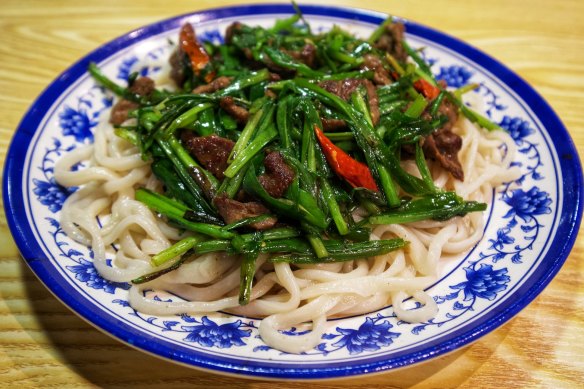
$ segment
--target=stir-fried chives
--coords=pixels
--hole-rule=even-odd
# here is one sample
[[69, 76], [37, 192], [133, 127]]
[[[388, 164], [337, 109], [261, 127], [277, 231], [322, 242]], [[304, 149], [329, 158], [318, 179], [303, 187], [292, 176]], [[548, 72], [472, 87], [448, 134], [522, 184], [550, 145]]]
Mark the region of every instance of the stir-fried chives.
[[162, 140], [158, 140], [159, 145], [166, 155], [166, 156], [172, 163], [176, 172], [184, 184], [186, 188], [196, 200], [197, 210], [211, 214], [215, 214], [214, 210], [205, 199], [203, 190], [194, 179], [189, 172], [187, 167], [183, 164], [175, 153], [170, 143]]
[[243, 130], [242, 130], [237, 142], [233, 148], [231, 152], [230, 159], [233, 160], [239, 156], [243, 151], [247, 147], [250, 140], [253, 136], [264, 114], [264, 110], [262, 109], [253, 114]]
[[423, 153], [422, 146], [418, 143], [416, 143], [415, 148], [415, 161], [421, 176], [424, 181], [429, 185], [434, 185], [434, 183], [426, 161]]
[[229, 178], [233, 178], [246, 164], [277, 136], [277, 131], [272, 123], [270, 124], [250, 142], [244, 150], [240, 152], [225, 171], [224, 175]]
[[168, 248], [160, 252], [152, 257], [151, 260], [154, 266], [159, 266], [172, 259], [183, 255], [193, 248], [201, 239], [196, 237], [187, 237], [177, 242]]
[[393, 22], [393, 17], [389, 17], [383, 21], [373, 32], [369, 37], [367, 41], [370, 44], [374, 44], [383, 34], [388, 26]]
[[405, 40], [401, 42], [404, 48], [408, 54], [412, 59], [418, 66], [418, 69], [426, 75], [427, 75], [431, 80], [433, 76], [430, 67], [418, 53], [417, 51], [412, 49], [406, 41]]
[[501, 130], [501, 127], [493, 122], [489, 119], [478, 113], [465, 105], [460, 98], [456, 97], [453, 93], [446, 92], [446, 96], [460, 109], [461, 113], [471, 121], [488, 130]]
[[411, 118], [416, 118], [420, 116], [425, 109], [427, 105], [428, 104], [426, 99], [422, 95], [418, 95], [404, 113], [407, 116]]
[[264, 69], [259, 71], [238, 79], [227, 87], [214, 93], [214, 96], [217, 97], [227, 96], [238, 92], [253, 85], [258, 84], [265, 81], [269, 79], [269, 73], [267, 69]]
[[[485, 209], [486, 204], [464, 201], [454, 193], [439, 190], [434, 185], [421, 141], [445, 124], [444, 103], [452, 103], [468, 119], [489, 130], [500, 128], [464, 104], [461, 95], [477, 87], [471, 84], [450, 92], [434, 79], [429, 65], [420, 53], [405, 42], [397, 41], [411, 60], [405, 62], [400, 54], [380, 50], [379, 39], [394, 29], [392, 17], [386, 20], [364, 41], [336, 26], [320, 34], [313, 34], [298, 8], [297, 13], [286, 19], [276, 21], [272, 28], [243, 26], [233, 31], [228, 43], [217, 45], [206, 43], [200, 47], [207, 50], [202, 68], [183, 68], [185, 79], [178, 93], [156, 90], [141, 95], [112, 81], [93, 64], [88, 68], [95, 80], [119, 96], [138, 105], [127, 117], [133, 120], [115, 128], [116, 134], [139, 148], [145, 160], [152, 160], [152, 170], [162, 183], [164, 194], [140, 188], [135, 197], [179, 228], [195, 234], [179, 241], [152, 258], [153, 266], [162, 268], [133, 281], [147, 282], [178, 267], [194, 255], [220, 251], [239, 255], [241, 260], [240, 304], [249, 303], [258, 254], [272, 254], [270, 261], [305, 264], [347, 260], [384, 254], [408, 244], [400, 239], [369, 241], [368, 237], [371, 225], [409, 222], [428, 219], [442, 220]], [[183, 136], [219, 136], [234, 141], [225, 168], [219, 175], [188, 150], [178, 134], [184, 131]], [[250, 201], [268, 209], [264, 214], [249, 213], [226, 225], [227, 216], [217, 203], [217, 196], [225, 197], [243, 210]], [[266, 154], [279, 153], [295, 175], [277, 195], [268, 189], [270, 182], [281, 180], [284, 173], [267, 164]], [[399, 163], [405, 149], [413, 156], [420, 176], [411, 174]], [[188, 92], [196, 87], [214, 83], [217, 77], [229, 75], [229, 82], [199, 94]], [[334, 92], [336, 81], [340, 89], [351, 83], [360, 83], [348, 97]], [[364, 222], [356, 223], [351, 212], [359, 206], [368, 213]], [[280, 223], [264, 231], [251, 231], [276, 219]], [[367, 54], [379, 61], [377, 68], [366, 61]], [[390, 84], [380, 86], [380, 78], [386, 77]], [[365, 86], [376, 85], [374, 96]], [[226, 106], [226, 100], [233, 102], [236, 106]]]
[[199, 114], [213, 106], [209, 103], [203, 103], [191, 108], [173, 120], [171, 124], [166, 128], [161, 136], [165, 139], [167, 139], [174, 134], [175, 131], [179, 128], [183, 128], [188, 126], [196, 121]]
[[136, 191], [136, 199], [146, 204], [153, 210], [167, 217], [178, 224], [182, 227], [214, 238], [228, 238], [233, 236], [234, 234], [228, 231], [222, 230], [220, 226], [206, 223], [192, 222], [185, 218], [188, 209], [179, 203], [160, 195], [146, 189], [140, 189]]
[[469, 212], [484, 211], [487, 204], [470, 201], [464, 201], [453, 192], [440, 192], [423, 198], [407, 201], [399, 207], [379, 215], [372, 216], [367, 220], [372, 224], [393, 224], [413, 222], [431, 219], [442, 220], [447, 220], [453, 217], [464, 215]]

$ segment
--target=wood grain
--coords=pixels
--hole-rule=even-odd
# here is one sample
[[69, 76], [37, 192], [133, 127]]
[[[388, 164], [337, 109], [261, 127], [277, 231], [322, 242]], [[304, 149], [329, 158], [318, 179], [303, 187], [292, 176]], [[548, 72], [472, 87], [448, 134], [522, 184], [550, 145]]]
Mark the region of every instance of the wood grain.
[[[19, 256], [6, 226], [5, 214], [0, 212], [0, 387], [149, 387], [217, 387], [256, 388], [273, 387], [273, 383], [218, 376], [169, 363], [131, 348], [98, 331], [73, 314], [40, 283]], [[470, 346], [421, 365], [365, 378], [323, 382], [313, 385], [324, 388], [366, 387], [371, 388], [439, 388], [540, 387], [545, 388], [582, 387], [584, 382], [584, 238], [581, 233], [573, 250], [560, 272], [540, 296], [514, 319]], [[373, 9], [405, 17], [438, 29], [465, 40], [503, 62], [535, 87], [558, 113], [570, 132], [580, 154], [584, 146], [584, 30], [581, 19], [584, 14], [584, 2], [576, 0], [490, 1], [390, 1], [345, 0], [321, 2]], [[0, 4], [0, 160], [3, 165], [11, 136], [28, 107], [47, 85], [73, 62], [105, 42], [142, 25], [186, 12], [237, 3], [225, 1], [80, 1], [3, 0]], [[306, 383], [290, 382], [278, 386], [293, 388], [305, 387]]]

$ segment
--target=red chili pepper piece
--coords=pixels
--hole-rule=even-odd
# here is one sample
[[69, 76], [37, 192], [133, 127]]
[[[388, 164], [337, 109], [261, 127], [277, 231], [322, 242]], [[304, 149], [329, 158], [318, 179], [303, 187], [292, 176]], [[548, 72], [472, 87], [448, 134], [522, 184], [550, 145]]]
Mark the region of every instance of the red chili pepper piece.
[[432, 100], [436, 98], [440, 93], [440, 89], [437, 87], [430, 84], [430, 83], [423, 79], [419, 79], [413, 83], [414, 88], [419, 92], [421, 93], [427, 98]]
[[328, 163], [336, 174], [343, 178], [354, 187], [362, 187], [374, 191], [379, 191], [376, 183], [367, 165], [355, 160], [330, 141], [319, 128], [315, 124], [314, 128], [317, 138], [322, 148]]
[[[210, 57], [206, 52], [203, 46], [198, 41], [194, 29], [190, 23], [187, 23], [182, 26], [179, 36], [181, 50], [188, 55], [193, 70], [197, 76], [200, 75], [201, 71], [205, 68], [210, 61]], [[213, 80], [216, 72], [212, 71], [205, 75], [205, 82], [209, 82]]]

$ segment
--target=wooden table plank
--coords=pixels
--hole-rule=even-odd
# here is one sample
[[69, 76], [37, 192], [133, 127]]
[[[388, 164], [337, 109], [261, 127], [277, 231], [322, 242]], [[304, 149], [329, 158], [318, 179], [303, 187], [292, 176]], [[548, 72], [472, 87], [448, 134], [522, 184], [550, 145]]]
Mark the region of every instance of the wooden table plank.
[[[272, 387], [273, 383], [218, 376], [169, 363], [128, 347], [93, 328], [68, 310], [35, 277], [18, 255], [6, 226], [5, 215], [0, 211], [0, 387], [104, 387], [139, 386], [144, 388], [167, 387], [204, 387], [227, 386], [242, 388]], [[317, 385], [323, 388], [368, 387], [422, 388], [443, 387], [581, 387], [584, 382], [584, 240], [580, 234], [573, 251], [559, 274], [539, 297], [514, 319], [469, 347], [420, 365], [398, 371], [346, 381], [327, 381]], [[506, 64], [533, 85], [549, 102], [569, 129], [580, 154], [584, 149], [584, 30], [581, 20], [584, 15], [584, 2], [575, 0], [547, 1], [472, 1], [458, 2], [425, 0], [416, 2], [343, 0], [327, 3], [374, 9], [405, 17], [438, 29], [469, 42]], [[103, 1], [77, 1], [3, 0], [0, 4], [0, 142], [0, 165], [4, 161], [9, 140], [20, 119], [38, 94], [60, 73], [76, 60], [102, 44], [132, 29], [162, 19], [195, 10], [237, 3], [225, 1], [143, 1], [139, 2]], [[290, 382], [280, 386], [300, 389], [307, 384]]]

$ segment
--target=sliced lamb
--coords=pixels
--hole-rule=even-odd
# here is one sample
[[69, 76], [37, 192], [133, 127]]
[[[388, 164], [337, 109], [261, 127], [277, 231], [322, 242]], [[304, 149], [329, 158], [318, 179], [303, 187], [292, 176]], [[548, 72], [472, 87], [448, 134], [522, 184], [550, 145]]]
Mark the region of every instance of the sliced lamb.
[[148, 77], [140, 77], [135, 79], [133, 83], [128, 87], [130, 91], [137, 94], [141, 96], [148, 96], [154, 91], [155, 87], [155, 81]]
[[230, 44], [232, 43], [233, 35], [239, 31], [241, 30], [244, 25], [237, 21], [227, 27], [225, 36], [225, 40], [226, 44]]
[[213, 93], [214, 92], [225, 88], [230, 85], [231, 81], [232, 81], [232, 77], [220, 76], [209, 83], [204, 85], [201, 85], [193, 89], [192, 93], [197, 94]]
[[458, 153], [462, 146], [462, 138], [449, 129], [441, 128], [425, 138], [423, 141], [423, 150], [426, 157], [436, 160], [442, 167], [451, 173], [453, 177], [461, 181], [464, 181], [464, 173], [460, 162], [458, 158]]
[[282, 50], [293, 58], [303, 63], [312, 68], [316, 65], [316, 49], [314, 45], [310, 44], [306, 44], [300, 51], [294, 51]]
[[[378, 124], [380, 116], [378, 104], [378, 98], [376, 90], [373, 84], [369, 80], [355, 79], [346, 79], [344, 80], [329, 80], [319, 83], [320, 86], [327, 91], [336, 95], [347, 101], [349, 100], [353, 92], [361, 85], [365, 86], [369, 108], [374, 126]], [[334, 125], [340, 125], [340, 123], [334, 123]], [[333, 125], [333, 123], [328, 123], [329, 124]]]
[[321, 120], [323, 127], [323, 131], [328, 132], [340, 131], [346, 129], [347, 125], [345, 121], [346, 120], [331, 118], [326, 118], [322, 117]]
[[236, 104], [234, 98], [229, 96], [230, 97], [224, 97], [220, 99], [220, 107], [236, 120], [239, 124], [243, 124], [247, 123], [249, 116], [249, 112], [247, 109]]
[[[257, 202], [241, 202], [234, 200], [222, 195], [214, 198], [214, 203], [219, 213], [227, 224], [233, 223], [243, 219], [262, 215], [269, 214], [269, 210], [263, 205]], [[257, 230], [263, 230], [271, 228], [276, 224], [277, 218], [273, 216], [263, 221], [250, 224], [251, 227]]]
[[169, 58], [169, 63], [171, 68], [170, 71], [170, 78], [174, 81], [177, 86], [181, 87], [185, 81], [186, 77], [184, 69], [184, 55], [182, 51], [177, 48], [172, 53]]
[[259, 182], [272, 197], [278, 198], [282, 197], [285, 192], [293, 181], [295, 176], [295, 172], [285, 161], [282, 155], [278, 152], [269, 152], [264, 159], [264, 165], [266, 169], [266, 173], [258, 177]]
[[328, 80], [320, 82], [319, 86], [331, 93], [336, 95], [340, 97], [345, 101], [349, 100], [353, 92], [362, 84], [362, 80], [356, 79], [346, 79], [344, 80]]
[[369, 108], [372, 121], [375, 127], [379, 122], [380, 117], [379, 104], [378, 96], [376, 90], [375, 86], [368, 80], [364, 80], [363, 83], [365, 86], [367, 94]]
[[224, 179], [224, 172], [228, 165], [228, 159], [235, 143], [228, 139], [220, 137], [216, 135], [211, 135], [200, 137], [189, 131], [183, 131], [181, 137], [183, 143], [185, 147], [197, 160], [201, 165], [219, 179]]
[[392, 23], [386, 26], [385, 31], [375, 43], [374, 46], [379, 49], [385, 51], [395, 57], [398, 61], [405, 62], [407, 59], [408, 55], [402, 43], [404, 39], [405, 28], [404, 23]]
[[373, 82], [377, 85], [387, 85], [392, 83], [388, 70], [383, 66], [382, 62], [376, 55], [370, 54], [366, 54], [363, 58], [364, 60], [362, 68], [374, 71]]
[[[461, 163], [458, 159], [458, 153], [462, 147], [462, 138], [458, 135], [451, 131], [458, 119], [459, 114], [456, 106], [449, 98], [444, 98], [438, 107], [438, 116], [444, 116], [447, 120], [441, 127], [428, 136], [423, 141], [423, 149], [426, 157], [436, 160], [445, 169], [451, 173], [454, 178], [464, 181], [464, 174]], [[440, 87], [444, 90], [447, 86], [444, 81], [440, 81]], [[422, 118], [430, 119], [430, 115], [425, 111]]]
[[[129, 112], [139, 107], [139, 104], [125, 99], [121, 99], [113, 106], [110, 115], [110, 123], [116, 126], [122, 125], [128, 118]], [[128, 88], [131, 92], [145, 97], [151, 94], [155, 88], [155, 84], [153, 80], [148, 77], [140, 77], [133, 81], [133, 83]]]
[[123, 124], [128, 118], [129, 112], [139, 107], [139, 104], [133, 102], [125, 99], [121, 99], [112, 108], [110, 116], [109, 122], [115, 126], [119, 126]]

